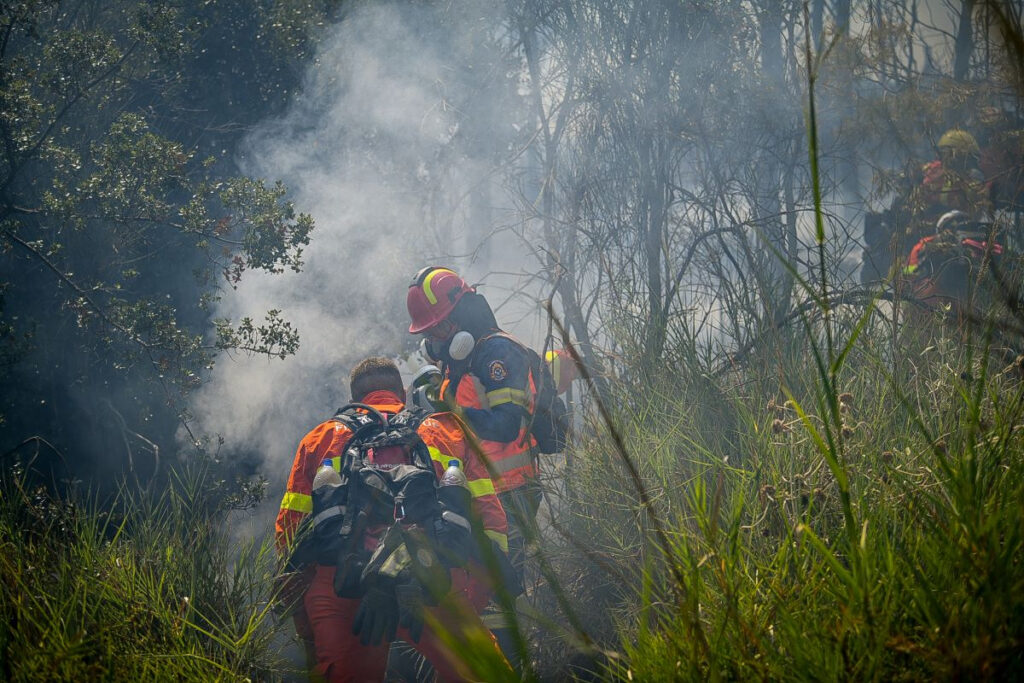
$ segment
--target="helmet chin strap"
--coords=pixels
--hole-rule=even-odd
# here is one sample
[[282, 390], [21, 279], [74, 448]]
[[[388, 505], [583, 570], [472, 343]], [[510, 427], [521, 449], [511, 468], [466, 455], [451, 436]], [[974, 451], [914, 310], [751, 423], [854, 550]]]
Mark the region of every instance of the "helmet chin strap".
[[458, 331], [452, 338], [449, 344], [448, 354], [454, 361], [461, 361], [466, 359], [471, 353], [475, 345], [476, 341], [472, 334], [466, 331]]

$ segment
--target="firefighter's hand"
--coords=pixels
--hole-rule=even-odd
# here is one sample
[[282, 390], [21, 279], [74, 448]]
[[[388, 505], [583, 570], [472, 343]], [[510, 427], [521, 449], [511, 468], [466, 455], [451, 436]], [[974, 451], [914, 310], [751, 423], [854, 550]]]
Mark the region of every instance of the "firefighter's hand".
[[353, 622], [352, 633], [360, 638], [361, 644], [374, 646], [394, 641], [399, 619], [399, 612], [395, 594], [377, 587], [368, 590], [361, 600]]
[[395, 586], [395, 594], [399, 617], [399, 625], [406, 629], [413, 643], [418, 643], [423, 629], [423, 612], [425, 603], [424, 590], [419, 582], [410, 576], [410, 580], [401, 582]]

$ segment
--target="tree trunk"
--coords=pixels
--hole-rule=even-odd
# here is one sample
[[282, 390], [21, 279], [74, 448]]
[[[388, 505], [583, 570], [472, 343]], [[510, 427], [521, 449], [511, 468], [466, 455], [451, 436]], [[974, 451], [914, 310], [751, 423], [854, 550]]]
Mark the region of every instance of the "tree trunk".
[[964, 82], [967, 78], [974, 46], [973, 33], [973, 15], [975, 0], [962, 0], [959, 22], [956, 34], [953, 71], [954, 79], [959, 82]]

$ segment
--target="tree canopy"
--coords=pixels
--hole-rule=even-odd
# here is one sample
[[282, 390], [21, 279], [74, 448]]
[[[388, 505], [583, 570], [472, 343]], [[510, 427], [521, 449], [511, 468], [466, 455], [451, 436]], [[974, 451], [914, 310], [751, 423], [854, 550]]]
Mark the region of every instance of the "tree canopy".
[[252, 270], [275, 273], [300, 269], [313, 226], [312, 217], [295, 211], [281, 183], [238, 175], [234, 160], [235, 145], [250, 125], [282, 107], [295, 87], [317, 31], [331, 11], [331, 2], [59, 2], [33, 0], [5, 3], [0, 10], [0, 241], [4, 274], [0, 292], [1, 450], [45, 447], [48, 456], [85, 462], [78, 472], [98, 460], [131, 461], [133, 451], [151, 452], [189, 421], [182, 397], [199, 382], [219, 351], [236, 350], [284, 358], [298, 347], [299, 335], [280, 310], [261, 311], [237, 321], [211, 320], [210, 304]]

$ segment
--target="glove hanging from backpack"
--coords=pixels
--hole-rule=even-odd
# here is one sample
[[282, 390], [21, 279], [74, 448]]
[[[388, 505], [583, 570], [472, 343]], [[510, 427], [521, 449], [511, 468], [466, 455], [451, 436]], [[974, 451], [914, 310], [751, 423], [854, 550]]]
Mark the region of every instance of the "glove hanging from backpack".
[[360, 604], [353, 621], [352, 634], [358, 636], [361, 644], [375, 646], [388, 643], [394, 640], [399, 622], [399, 611], [395, 593], [382, 587], [377, 586], [367, 590], [361, 599]]
[[394, 639], [396, 624], [406, 628], [414, 642], [418, 642], [423, 626], [423, 607], [436, 604], [451, 589], [451, 580], [448, 568], [441, 560], [434, 548], [434, 543], [425, 530], [416, 525], [408, 526], [396, 522], [387, 531], [363, 571], [360, 583], [365, 593], [353, 625], [353, 634], [358, 635], [363, 643], [379, 644], [382, 635]]

